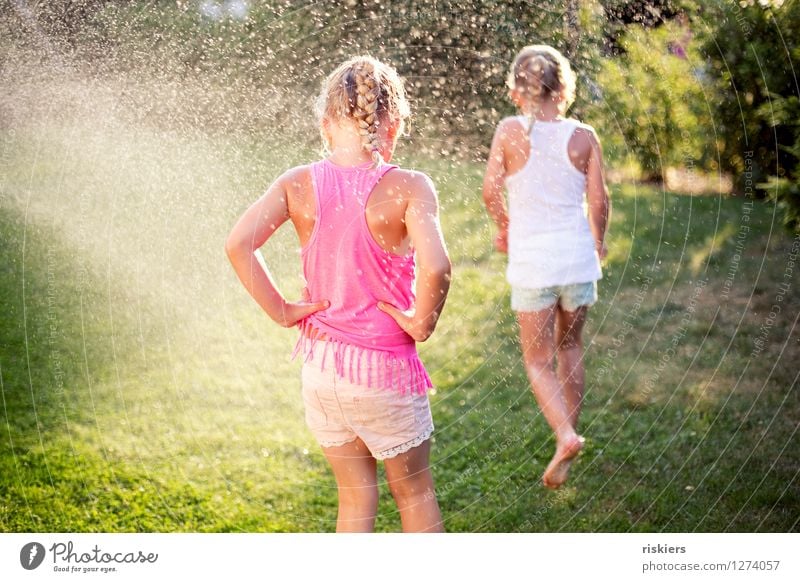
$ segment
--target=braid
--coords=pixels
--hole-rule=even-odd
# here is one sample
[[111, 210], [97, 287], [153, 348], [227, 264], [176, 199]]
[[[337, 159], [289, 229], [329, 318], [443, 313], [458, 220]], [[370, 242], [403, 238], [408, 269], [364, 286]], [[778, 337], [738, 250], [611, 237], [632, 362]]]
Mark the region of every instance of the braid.
[[376, 167], [380, 165], [383, 161], [380, 151], [379, 140], [377, 134], [378, 117], [377, 113], [379, 103], [380, 89], [376, 81], [374, 68], [369, 63], [363, 63], [355, 72], [357, 97], [354, 112], [358, 125], [358, 129], [362, 142], [362, 147], [369, 152]]
[[546, 78], [552, 65], [545, 56], [538, 54], [522, 62], [518, 76], [520, 81], [519, 86], [529, 105], [529, 110], [527, 116], [529, 123], [529, 132], [531, 132], [536, 121], [536, 112], [540, 109], [542, 101], [551, 88], [547, 85]]
[[383, 164], [381, 135], [378, 131], [380, 124], [386, 124], [389, 129], [401, 130], [404, 119], [411, 115], [402, 80], [393, 68], [369, 56], [358, 56], [350, 59], [338, 66], [324, 81], [322, 91], [316, 100], [316, 110], [324, 143], [328, 148], [327, 136], [324, 130], [324, 120], [347, 120], [354, 123], [363, 149], [368, 152], [373, 162], [373, 168]]

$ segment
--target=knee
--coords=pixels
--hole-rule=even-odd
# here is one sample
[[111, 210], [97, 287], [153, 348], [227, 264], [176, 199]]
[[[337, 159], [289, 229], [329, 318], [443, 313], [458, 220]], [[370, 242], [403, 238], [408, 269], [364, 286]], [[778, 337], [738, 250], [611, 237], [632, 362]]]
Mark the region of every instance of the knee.
[[558, 349], [559, 354], [564, 354], [573, 351], [578, 350], [582, 350], [582, 342], [580, 337], [578, 336], [567, 335], [559, 342]]
[[349, 507], [366, 509], [377, 507], [378, 499], [378, 491], [376, 485], [365, 484], [357, 486], [346, 486], [338, 485], [338, 491], [339, 503]]
[[415, 475], [411, 475], [401, 478], [389, 481], [389, 488], [395, 500], [398, 504], [406, 504], [415, 500], [434, 496], [432, 480], [429, 471], [425, 470]]
[[554, 370], [554, 362], [555, 364], [553, 354], [547, 353], [526, 354], [525, 359], [524, 357], [526, 367], [532, 375], [537, 376], [541, 373]]

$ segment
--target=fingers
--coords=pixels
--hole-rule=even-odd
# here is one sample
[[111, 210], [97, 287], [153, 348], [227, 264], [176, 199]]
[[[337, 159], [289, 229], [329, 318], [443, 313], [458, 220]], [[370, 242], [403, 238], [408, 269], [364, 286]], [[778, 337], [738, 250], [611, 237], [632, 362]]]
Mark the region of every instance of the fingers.
[[386, 313], [393, 318], [404, 331], [408, 332], [411, 319], [407, 313], [390, 304], [383, 302], [377, 302], [378, 309]]
[[395, 319], [399, 324], [404, 315], [401, 311], [392, 305], [382, 302], [378, 302], [377, 306], [379, 310], [383, 311]]
[[307, 287], [304, 287], [301, 292], [301, 297], [302, 301], [307, 303], [311, 302], [311, 298], [310, 293]]
[[312, 314], [322, 310], [326, 309], [330, 306], [330, 302], [326, 300], [317, 302], [311, 303], [304, 302], [289, 304], [290, 308], [285, 315], [285, 318], [282, 324], [286, 327], [293, 327], [300, 321]]
[[319, 311], [326, 309], [330, 306], [330, 302], [326, 300], [317, 302], [304, 304], [300, 305], [300, 310], [301, 318], [305, 317]]
[[425, 341], [430, 335], [431, 331], [425, 331], [423, 326], [416, 324], [413, 314], [413, 310], [406, 311], [402, 311], [392, 305], [382, 302], [378, 302], [377, 307], [382, 311], [393, 317], [400, 327], [416, 341], [421, 342]]

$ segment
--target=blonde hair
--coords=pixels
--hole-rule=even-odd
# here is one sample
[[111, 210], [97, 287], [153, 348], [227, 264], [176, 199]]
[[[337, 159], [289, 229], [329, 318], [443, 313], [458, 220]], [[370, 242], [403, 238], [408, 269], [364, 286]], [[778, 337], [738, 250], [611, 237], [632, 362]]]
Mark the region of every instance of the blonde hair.
[[[320, 124], [325, 119], [338, 120], [349, 119], [356, 122], [361, 136], [362, 146], [371, 156], [374, 166], [379, 166], [384, 161], [380, 153], [380, 141], [377, 134], [377, 127], [382, 122], [401, 122], [411, 114], [403, 83], [394, 68], [370, 56], [358, 56], [347, 60], [336, 68], [323, 82], [322, 90], [317, 100], [316, 109]], [[323, 143], [329, 148], [325, 134], [322, 131]]]
[[513, 90], [518, 90], [522, 95], [535, 109], [539, 107], [543, 101], [555, 97], [559, 102], [562, 113], [566, 111], [575, 99], [576, 76], [572, 70], [569, 61], [557, 50], [547, 45], [529, 45], [520, 50], [514, 60], [507, 79], [507, 86]]

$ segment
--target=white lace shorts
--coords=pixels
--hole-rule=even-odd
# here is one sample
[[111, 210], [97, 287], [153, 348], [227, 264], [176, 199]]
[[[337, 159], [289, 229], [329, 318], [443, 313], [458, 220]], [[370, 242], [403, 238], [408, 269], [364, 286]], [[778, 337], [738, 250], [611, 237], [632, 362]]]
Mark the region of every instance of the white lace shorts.
[[[315, 342], [313, 358], [304, 363], [302, 369], [302, 387], [306, 423], [321, 446], [328, 447], [341, 446], [360, 437], [375, 458], [379, 460], [395, 457], [421, 444], [431, 436], [434, 429], [428, 395], [414, 393], [410, 390], [401, 391], [396, 389], [369, 387], [363, 384], [352, 383], [336, 374], [333, 363], [329, 361], [324, 370], [320, 370], [321, 352], [324, 347], [324, 340]], [[361, 378], [367, 377], [366, 362], [362, 362]]]

